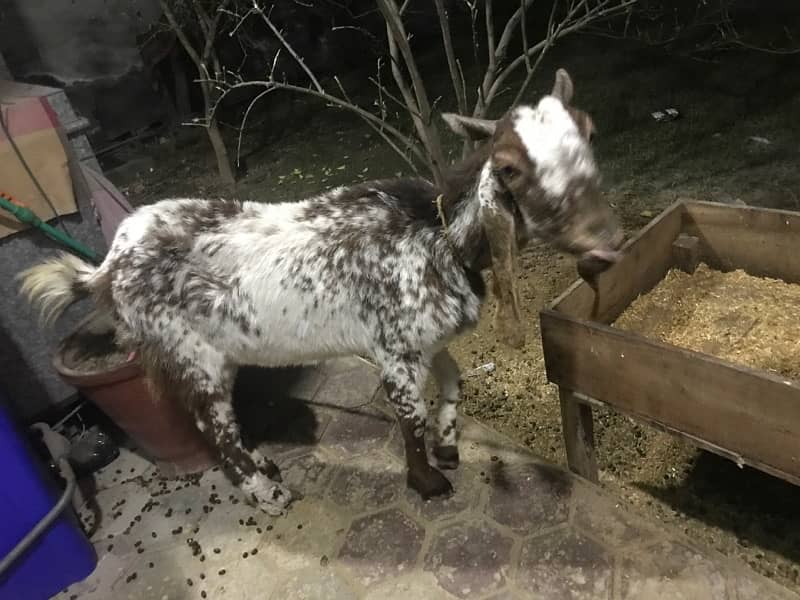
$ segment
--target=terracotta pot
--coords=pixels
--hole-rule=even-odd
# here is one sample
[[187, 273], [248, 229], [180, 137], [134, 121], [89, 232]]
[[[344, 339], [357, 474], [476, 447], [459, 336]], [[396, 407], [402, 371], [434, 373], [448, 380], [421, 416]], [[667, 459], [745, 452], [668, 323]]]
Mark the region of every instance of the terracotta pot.
[[62, 342], [53, 360], [54, 368], [65, 381], [79, 389], [81, 393], [112, 419], [135, 443], [150, 458], [156, 462], [163, 474], [168, 476], [196, 472], [207, 469], [214, 464], [209, 448], [187, 411], [174, 399], [152, 393], [140, 364], [134, 356], [129, 357], [128, 361], [111, 368], [88, 373], [75, 371], [66, 365], [65, 354], [69, 338], [81, 331], [89, 322], [88, 318], [82, 322], [75, 331]]

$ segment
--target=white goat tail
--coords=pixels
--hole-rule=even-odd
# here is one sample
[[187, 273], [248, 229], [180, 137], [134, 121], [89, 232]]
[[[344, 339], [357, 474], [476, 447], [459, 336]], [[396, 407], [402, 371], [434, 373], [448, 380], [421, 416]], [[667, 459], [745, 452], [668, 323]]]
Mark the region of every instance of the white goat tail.
[[89, 283], [96, 270], [93, 266], [68, 253], [63, 253], [58, 257], [41, 263], [18, 274], [17, 279], [21, 280], [21, 291], [39, 313], [42, 324], [51, 326], [68, 306], [90, 293]]

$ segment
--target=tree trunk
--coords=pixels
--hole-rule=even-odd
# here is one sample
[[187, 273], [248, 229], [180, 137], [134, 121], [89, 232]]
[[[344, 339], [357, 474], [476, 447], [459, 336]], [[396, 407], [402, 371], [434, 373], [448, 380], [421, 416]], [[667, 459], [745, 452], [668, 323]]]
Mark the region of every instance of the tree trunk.
[[[216, 117], [212, 116], [214, 107], [209, 83], [201, 79], [201, 87], [203, 95], [205, 116], [207, 121], [206, 126], [207, 133], [217, 160], [219, 174], [224, 184], [228, 185], [232, 188], [236, 186], [236, 181], [226, 147], [220, 131]], [[204, 77], [202, 69], [199, 69], [201, 78]]]
[[207, 132], [217, 160], [219, 174], [223, 182], [230, 187], [235, 187], [236, 181], [231, 165], [227, 150], [218, 125], [216, 119], [212, 119], [207, 126]]

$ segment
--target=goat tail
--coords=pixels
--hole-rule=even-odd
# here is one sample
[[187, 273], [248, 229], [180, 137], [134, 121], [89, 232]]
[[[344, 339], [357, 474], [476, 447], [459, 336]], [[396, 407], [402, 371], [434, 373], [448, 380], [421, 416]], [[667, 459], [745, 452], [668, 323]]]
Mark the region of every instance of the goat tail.
[[59, 256], [41, 263], [19, 273], [16, 278], [21, 282], [20, 291], [39, 314], [40, 322], [45, 326], [51, 326], [71, 304], [95, 292], [93, 284], [97, 273], [102, 267], [96, 268], [71, 254], [63, 253]]

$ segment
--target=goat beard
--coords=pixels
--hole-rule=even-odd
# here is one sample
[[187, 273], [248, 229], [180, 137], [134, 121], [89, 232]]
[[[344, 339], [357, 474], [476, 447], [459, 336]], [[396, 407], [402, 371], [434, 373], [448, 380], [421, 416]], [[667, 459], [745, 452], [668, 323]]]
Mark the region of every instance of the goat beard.
[[525, 336], [519, 306], [519, 300], [516, 275], [517, 271], [517, 243], [514, 217], [509, 211], [493, 208], [485, 208], [483, 216], [484, 227], [490, 250], [493, 276], [493, 292], [497, 301], [494, 319], [495, 330], [500, 341], [515, 349], [523, 347], [525, 343]]

